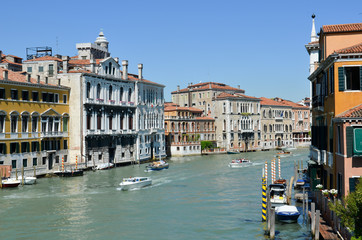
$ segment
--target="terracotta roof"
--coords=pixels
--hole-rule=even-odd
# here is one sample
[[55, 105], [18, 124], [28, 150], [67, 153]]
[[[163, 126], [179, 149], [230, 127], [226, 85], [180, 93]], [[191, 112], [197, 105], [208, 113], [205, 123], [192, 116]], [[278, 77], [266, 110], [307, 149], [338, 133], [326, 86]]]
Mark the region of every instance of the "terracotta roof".
[[204, 83], [200, 83], [188, 86], [187, 88], [176, 91], [171, 92], [171, 93], [186, 92], [190, 91], [192, 89], [193, 91], [198, 90], [207, 90], [205, 89], [221, 90], [240, 91], [245, 91], [242, 89], [236, 88], [229, 86], [225, 84], [213, 82], [208, 82]]
[[294, 108], [298, 108], [309, 109], [309, 107], [307, 106], [302, 105], [288, 100], [283, 99], [279, 99], [282, 101], [276, 101], [278, 102], [288, 106], [290, 106]]
[[56, 57], [50, 56], [45, 56], [37, 58], [24, 61], [24, 62], [28, 62], [41, 61], [57, 61], [62, 62], [62, 60]]
[[362, 31], [362, 23], [353, 23], [351, 24], [346, 24], [330, 25], [326, 25], [322, 27], [324, 33], [344, 32]]
[[164, 110], [165, 112], [174, 111], [183, 111], [198, 112], [202, 113], [203, 111], [200, 109], [192, 107], [188, 107], [172, 106], [165, 106]]
[[[27, 79], [27, 75], [26, 72], [15, 72], [10, 70], [6, 70], [8, 71], [8, 81], [20, 82], [27, 83], [28, 83]], [[3, 77], [3, 73], [5, 69], [0, 67], [0, 80], [4, 80]], [[30, 81], [30, 83], [35, 84], [37, 84], [37, 80], [33, 78], [31, 78]], [[44, 82], [40, 82], [41, 85], [45, 85], [58, 86], [54, 84], [45, 84]]]
[[22, 59], [23, 58], [13, 55], [6, 55], [14, 58]]
[[336, 51], [336, 53], [342, 54], [355, 53], [362, 53], [362, 41], [361, 43], [345, 48], [341, 49]]
[[275, 101], [274, 100], [263, 97], [260, 97], [261, 101], [260, 104], [262, 105], [266, 105], [281, 106], [286, 106], [286, 105], [279, 102]]
[[362, 104], [359, 105], [344, 112], [336, 116], [336, 118], [362, 118]]
[[22, 66], [22, 64], [13, 62], [7, 59], [2, 59], [0, 63], [7, 63], [17, 65]]
[[[90, 60], [88, 59], [70, 59], [68, 63], [71, 65], [90, 65]], [[103, 59], [95, 59], [97, 65], [99, 65], [102, 60], [105, 60]]]
[[217, 99], [226, 98], [244, 98], [255, 99], [259, 99], [254, 97], [253, 97], [238, 93], [232, 94], [224, 92], [223, 92], [216, 96]]
[[204, 116], [202, 117], [197, 117], [194, 119], [201, 120], [216, 120], [213, 118], [208, 116]]
[[[161, 86], [165, 86], [164, 85], [154, 82], [141, 78], [143, 79], [139, 80], [138, 75], [132, 74], [128, 74], [128, 80], [133, 81], [140, 81], [148, 83], [157, 85]], [[121, 71], [120, 71], [121, 73], [123, 72]]]

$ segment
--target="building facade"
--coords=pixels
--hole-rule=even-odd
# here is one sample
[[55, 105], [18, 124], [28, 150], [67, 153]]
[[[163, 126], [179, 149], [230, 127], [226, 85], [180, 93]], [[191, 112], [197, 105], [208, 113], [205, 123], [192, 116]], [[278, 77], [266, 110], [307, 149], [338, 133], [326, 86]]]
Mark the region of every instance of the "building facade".
[[31, 78], [30, 74], [22, 73], [0, 68], [0, 136], [1, 140], [0, 147], [0, 165], [11, 165], [13, 169], [24, 169], [33, 173], [33, 167], [37, 167], [37, 174], [44, 174], [54, 169], [58, 170], [62, 160], [68, 163], [69, 131], [69, 123], [70, 119], [68, 102], [70, 91], [68, 87], [46, 83], [37, 79]]
[[[362, 23], [352, 24], [328, 25], [322, 27], [319, 34], [319, 58], [318, 67], [308, 78], [312, 85], [312, 135], [311, 158], [321, 170], [320, 179], [318, 179], [327, 189], [336, 188], [341, 195], [346, 195], [354, 189], [355, 179], [362, 175], [362, 166], [358, 164], [361, 160], [362, 155], [359, 150], [361, 147], [361, 131], [362, 123], [357, 113], [362, 100]], [[351, 112], [355, 112], [350, 116], [347, 114]]]
[[202, 114], [203, 111], [197, 108], [189, 107], [180, 107], [178, 104], [168, 103], [165, 106], [165, 128], [167, 151], [167, 156], [176, 156], [199, 155], [201, 154], [201, 141], [206, 141], [215, 142], [215, 119], [210, 117], [203, 117]]

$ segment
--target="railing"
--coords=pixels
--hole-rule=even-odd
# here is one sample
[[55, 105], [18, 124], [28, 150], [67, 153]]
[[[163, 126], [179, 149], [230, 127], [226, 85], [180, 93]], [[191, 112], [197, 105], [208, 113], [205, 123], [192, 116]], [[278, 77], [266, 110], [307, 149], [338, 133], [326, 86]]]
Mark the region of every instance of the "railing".
[[53, 132], [41, 132], [41, 137], [66, 137], [68, 136], [67, 132], [55, 131], [51, 131]]
[[333, 153], [329, 152], [327, 152], [328, 162], [328, 166], [332, 168], [333, 168]]
[[320, 151], [316, 148], [312, 146], [310, 146], [310, 154], [311, 160], [312, 160], [318, 163], [319, 165], [320, 163]]

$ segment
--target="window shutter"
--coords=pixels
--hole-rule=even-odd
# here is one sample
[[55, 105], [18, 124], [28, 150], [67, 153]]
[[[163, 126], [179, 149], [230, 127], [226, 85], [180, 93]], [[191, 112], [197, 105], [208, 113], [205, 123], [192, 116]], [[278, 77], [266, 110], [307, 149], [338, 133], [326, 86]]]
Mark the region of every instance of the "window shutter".
[[360, 90], [362, 90], [362, 66], [360, 66]]
[[346, 146], [347, 150], [346, 148], [347, 157], [352, 157], [353, 155], [353, 127], [346, 127]]
[[349, 193], [351, 193], [355, 191], [356, 182], [356, 178], [349, 178]]
[[41, 151], [42, 151], [46, 150], [44, 148], [44, 141], [41, 141]]
[[19, 153], [19, 145], [21, 144], [17, 143], [16, 144], [16, 153]]
[[342, 67], [338, 67], [338, 71], [339, 87], [339, 91], [344, 91], [345, 87], [344, 71], [344, 68]]

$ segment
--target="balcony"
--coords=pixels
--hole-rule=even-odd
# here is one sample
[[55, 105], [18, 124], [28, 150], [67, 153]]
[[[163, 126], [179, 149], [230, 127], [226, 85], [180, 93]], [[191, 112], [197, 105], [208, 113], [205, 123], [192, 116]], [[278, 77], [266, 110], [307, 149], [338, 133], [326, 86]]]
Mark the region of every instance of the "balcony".
[[319, 110], [320, 111], [324, 111], [324, 96], [313, 96], [312, 101], [312, 105], [313, 109]]
[[329, 167], [332, 168], [333, 168], [333, 153], [329, 152], [327, 152], [328, 164]]
[[312, 146], [310, 146], [310, 156], [311, 160], [315, 161], [316, 163], [320, 164], [320, 153], [319, 149], [316, 148]]
[[41, 132], [41, 138], [57, 137], [68, 137], [68, 132], [54, 131], [50, 132]]

